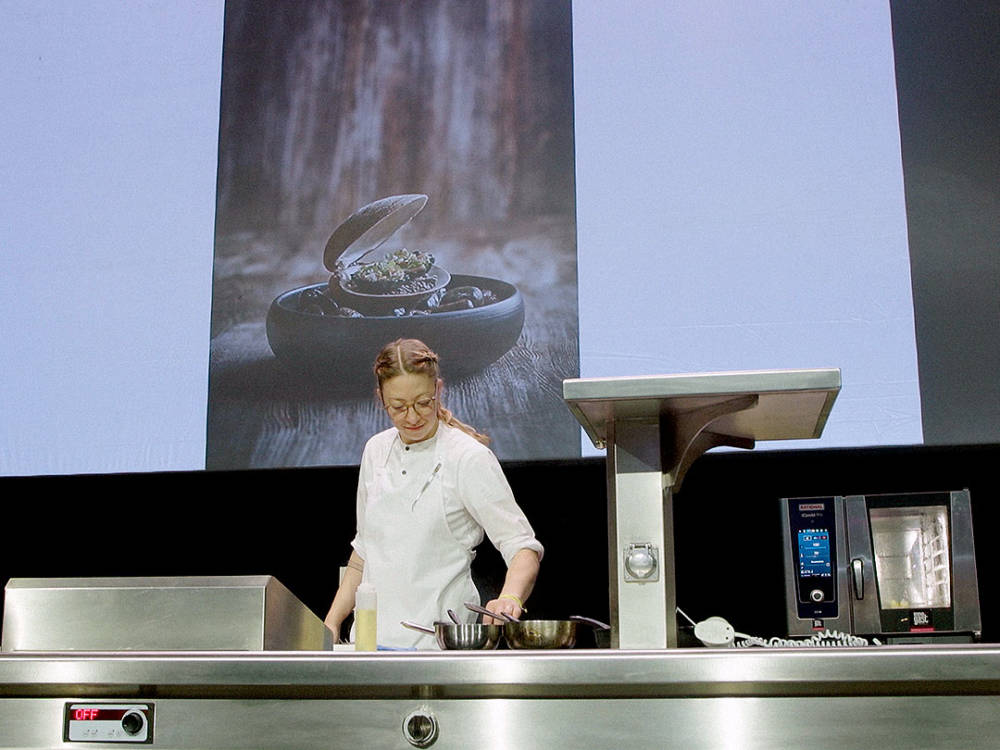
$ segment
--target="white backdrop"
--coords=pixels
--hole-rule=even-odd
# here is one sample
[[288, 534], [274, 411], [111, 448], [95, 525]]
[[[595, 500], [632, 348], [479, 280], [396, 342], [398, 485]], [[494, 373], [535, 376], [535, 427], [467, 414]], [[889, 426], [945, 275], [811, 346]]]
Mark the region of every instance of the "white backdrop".
[[834, 3], [758, 2], [653, 3], [612, 0], [574, 4], [574, 68], [581, 357], [582, 377], [756, 369], [840, 367], [844, 384], [822, 440], [784, 444], [805, 447], [920, 443], [922, 439], [918, 380], [889, 6], [864, 0]]
[[79, 473], [203, 468], [223, 4], [204, 0], [43, 2], [0, 0], [0, 176], [2, 273], [0, 277], [0, 474]]
[[[582, 375], [586, 376], [830, 366], [843, 368], [844, 386], [823, 440], [797, 444], [802, 447], [915, 443], [922, 440], [888, 6], [852, 0], [831, 5], [789, 2], [628, 3], [586, 1], [573, 4]], [[0, 475], [203, 469], [223, 0], [80, 0], [74, 3], [0, 0], [0, 254]]]

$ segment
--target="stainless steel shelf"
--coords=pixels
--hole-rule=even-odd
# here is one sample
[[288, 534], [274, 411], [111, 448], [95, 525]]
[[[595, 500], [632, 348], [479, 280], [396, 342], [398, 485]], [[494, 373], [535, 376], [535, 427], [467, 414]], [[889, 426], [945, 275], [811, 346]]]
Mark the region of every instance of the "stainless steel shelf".
[[657, 420], [661, 415], [670, 418], [741, 395], [759, 396], [756, 407], [720, 418], [711, 424], [713, 432], [755, 440], [807, 439], [820, 437], [841, 385], [840, 369], [806, 369], [797, 370], [751, 371], [669, 375], [568, 379], [563, 382], [564, 400], [596, 446], [603, 447], [608, 440], [608, 425], [617, 420]]

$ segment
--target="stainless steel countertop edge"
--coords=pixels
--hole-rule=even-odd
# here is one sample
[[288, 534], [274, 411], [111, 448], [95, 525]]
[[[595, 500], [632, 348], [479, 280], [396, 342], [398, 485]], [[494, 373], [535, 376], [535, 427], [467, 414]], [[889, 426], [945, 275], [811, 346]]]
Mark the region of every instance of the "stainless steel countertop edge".
[[550, 651], [439, 652], [357, 654], [346, 652], [252, 652], [0, 653], [0, 697], [30, 693], [65, 693], [65, 688], [129, 686], [190, 687], [285, 689], [314, 687], [399, 692], [422, 687], [442, 694], [548, 696], [565, 686], [612, 694], [641, 690], [667, 695], [772, 694], [873, 693], [888, 686], [911, 694], [972, 693], [1000, 694], [1000, 648], [994, 645], [930, 646], [810, 649], [687, 649], [615, 652], [600, 650]]

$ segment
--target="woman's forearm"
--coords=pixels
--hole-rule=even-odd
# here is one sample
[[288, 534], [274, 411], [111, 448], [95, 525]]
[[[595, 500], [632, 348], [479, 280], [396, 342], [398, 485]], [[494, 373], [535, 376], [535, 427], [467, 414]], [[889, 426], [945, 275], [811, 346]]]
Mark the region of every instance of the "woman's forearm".
[[[485, 605], [490, 611], [512, 615], [519, 618], [524, 610], [524, 603], [532, 592], [540, 567], [538, 554], [533, 550], [525, 548], [518, 551], [512, 559], [507, 572], [502, 590], [499, 596]], [[494, 622], [503, 622], [501, 618], [496, 618]]]
[[534, 587], [540, 567], [538, 555], [533, 549], [520, 549], [510, 563], [500, 596], [507, 595], [516, 596], [523, 603], [530, 595]]

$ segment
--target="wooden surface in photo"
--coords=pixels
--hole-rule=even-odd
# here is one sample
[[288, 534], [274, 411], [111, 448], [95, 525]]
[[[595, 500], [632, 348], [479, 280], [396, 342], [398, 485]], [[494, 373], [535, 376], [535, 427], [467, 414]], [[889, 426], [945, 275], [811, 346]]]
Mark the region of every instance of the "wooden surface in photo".
[[[297, 240], [279, 236], [265, 237], [246, 234], [219, 239], [216, 255], [210, 373], [207, 468], [220, 469], [357, 464], [366, 438], [391, 424], [374, 397], [374, 379], [367, 370], [353, 383], [321, 385], [288, 370], [271, 354], [264, 323], [270, 302], [282, 292], [328, 279], [322, 264], [323, 235]], [[459, 380], [446, 380], [444, 402], [459, 418], [490, 434], [493, 449], [502, 460], [575, 457], [580, 454], [580, 428], [562, 401], [562, 379], [578, 375], [578, 328], [574, 234], [569, 220], [549, 218], [518, 226], [472, 227], [410, 243], [411, 247], [432, 247], [440, 265], [452, 271], [501, 279], [518, 286], [525, 300], [525, 325], [517, 342], [507, 354], [481, 372]], [[384, 342], [372, 342], [370, 361], [374, 358]]]
[[287, 2], [283, 0], [228, 0], [222, 80], [217, 222], [222, 232], [334, 226], [359, 206], [386, 195], [420, 192], [431, 197], [421, 217], [423, 227], [457, 221], [473, 222], [574, 213], [574, 164], [571, 14], [569, 0], [423, 0], [418, 3]]

